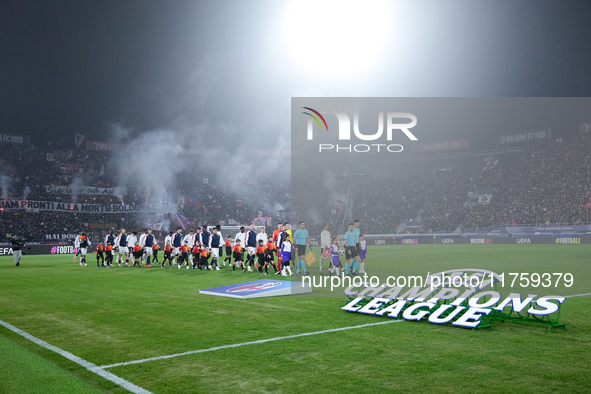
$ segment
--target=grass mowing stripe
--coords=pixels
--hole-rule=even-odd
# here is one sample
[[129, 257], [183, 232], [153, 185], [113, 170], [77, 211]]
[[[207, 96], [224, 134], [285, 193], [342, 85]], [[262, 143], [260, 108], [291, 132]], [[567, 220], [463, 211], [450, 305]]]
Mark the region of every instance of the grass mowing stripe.
[[341, 331], [378, 325], [394, 323], [404, 321], [403, 319], [398, 319], [400, 320], [386, 321], [361, 325], [344, 327], [313, 332], [304, 333], [266, 339], [214, 347], [210, 348], [184, 352], [170, 355], [160, 356], [149, 358], [105, 365], [99, 367], [104, 369], [128, 365], [173, 358], [188, 355], [232, 348], [255, 344], [259, 344], [281, 340], [321, 334]]
[[50, 344], [36, 337], [31, 335], [4, 321], [0, 320], [0, 324], [6, 328], [42, 347], [52, 351], [82, 366], [88, 370], [120, 386], [133, 393], [140, 394], [152, 394], [152, 393], [132, 383], [109, 372], [100, 367], [73, 354]]

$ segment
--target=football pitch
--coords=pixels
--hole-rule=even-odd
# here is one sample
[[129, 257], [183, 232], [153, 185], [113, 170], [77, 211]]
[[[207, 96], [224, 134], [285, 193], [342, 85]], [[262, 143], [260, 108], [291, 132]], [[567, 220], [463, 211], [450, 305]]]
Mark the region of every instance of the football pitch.
[[[91, 254], [86, 268], [72, 262], [72, 255], [24, 256], [20, 267], [14, 267], [11, 256], [0, 257], [0, 344], [0, 393], [62, 393], [129, 392], [178, 393], [249, 392], [255, 393], [432, 392], [591, 392], [591, 299], [591, 250], [591, 245], [400, 245], [370, 247], [366, 267], [369, 275], [420, 275], [454, 269], [485, 269], [500, 273], [552, 273], [571, 273], [573, 280], [569, 287], [555, 275], [549, 288], [535, 285], [511, 290], [524, 294], [576, 296], [567, 298], [561, 308], [560, 321], [569, 325], [551, 330], [542, 326], [523, 323], [498, 322], [491, 328], [472, 330], [458, 327], [344, 312], [340, 309], [347, 302], [342, 290], [316, 289], [309, 295], [246, 299], [236, 299], [198, 294], [201, 289], [268, 278], [257, 273], [232, 272], [228, 267], [209, 272], [164, 268], [98, 268]], [[318, 277], [318, 261], [309, 268]]]

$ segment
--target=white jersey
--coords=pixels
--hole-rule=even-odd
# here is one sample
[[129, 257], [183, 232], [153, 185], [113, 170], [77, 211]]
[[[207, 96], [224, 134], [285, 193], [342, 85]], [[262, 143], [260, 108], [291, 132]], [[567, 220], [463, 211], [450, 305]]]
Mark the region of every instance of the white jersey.
[[172, 246], [171, 241], [171, 237], [172, 236], [168, 235], [165, 237], [164, 244], [166, 247], [167, 243]]
[[194, 236], [189, 234], [186, 235], [185, 235], [182, 242], [184, 246], [185, 242], [187, 242], [188, 247], [192, 249], [194, 245]]
[[287, 241], [283, 243], [282, 246], [281, 252], [284, 252], [291, 253], [292, 248], [292, 244], [289, 242]]
[[80, 235], [78, 235], [75, 237], [74, 244], [75, 248], [79, 248], [80, 246]]
[[320, 235], [320, 245], [323, 250], [325, 247], [329, 247], [331, 244], [330, 236], [330, 232], [327, 230], [323, 230]]
[[135, 247], [136, 243], [138, 242], [137, 237], [132, 234], [127, 237], [127, 239], [128, 247], [131, 248]]
[[144, 247], [145, 245], [145, 240], [147, 235], [146, 233], [142, 233], [139, 238], [139, 246]]
[[238, 232], [235, 236], [235, 241], [238, 240], [240, 240], [241, 246], [244, 248], [246, 248], [245, 242], [246, 238], [246, 232], [242, 233], [243, 232]]
[[263, 240], [263, 241], [265, 245], [268, 241], [268, 237], [266, 233], [259, 232], [256, 237], [257, 244], [258, 246], [259, 240]]

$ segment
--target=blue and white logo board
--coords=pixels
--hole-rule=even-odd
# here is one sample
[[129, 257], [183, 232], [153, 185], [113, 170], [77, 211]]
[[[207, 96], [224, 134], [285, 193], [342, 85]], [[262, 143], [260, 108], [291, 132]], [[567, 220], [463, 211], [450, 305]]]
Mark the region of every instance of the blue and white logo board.
[[296, 294], [308, 293], [312, 292], [311, 286], [303, 286], [301, 282], [297, 281], [286, 281], [278, 280], [262, 279], [260, 280], [223, 286], [209, 289], [199, 290], [200, 294], [212, 295], [243, 299], [278, 296]]

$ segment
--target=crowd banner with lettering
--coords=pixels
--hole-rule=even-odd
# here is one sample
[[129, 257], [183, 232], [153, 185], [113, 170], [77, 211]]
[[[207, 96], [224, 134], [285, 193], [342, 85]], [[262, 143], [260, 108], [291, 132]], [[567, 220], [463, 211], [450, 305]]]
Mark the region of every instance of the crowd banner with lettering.
[[86, 140], [86, 150], [89, 151], [111, 151], [115, 150], [119, 147], [118, 146], [112, 143], [103, 142], [99, 141], [92, 141]]
[[45, 234], [44, 239], [44, 241], [71, 241], [75, 240], [78, 234], [74, 233], [56, 233], [52, 234]]
[[469, 147], [469, 139], [460, 139], [458, 140], [453, 140], [437, 142], [427, 143], [411, 143], [411, 153], [426, 153], [446, 151], [461, 150], [467, 150]]
[[112, 196], [127, 195], [127, 187], [115, 187], [105, 188], [90, 186], [79, 186], [75, 187], [67, 186], [45, 186], [45, 193], [50, 194], [56, 194], [79, 195], [114, 195]]
[[30, 136], [26, 135], [0, 134], [0, 144], [5, 144], [26, 145], [30, 145]]
[[0, 203], [0, 208], [7, 210], [21, 210], [44, 211], [69, 212], [82, 213], [126, 213], [143, 212], [168, 213], [179, 212], [180, 208], [178, 205], [168, 204], [80, 204], [46, 201], [7, 200], [2, 200]]
[[504, 145], [514, 143], [525, 143], [531, 141], [542, 139], [551, 138], [551, 129], [545, 129], [532, 132], [520, 133], [518, 134], [501, 136], [497, 137], [497, 144]]
[[117, 228], [117, 223], [113, 222], [114, 223], [98, 223], [94, 222], [93, 224], [92, 222], [86, 224], [88, 229], [95, 230], [103, 230], [108, 229]]

